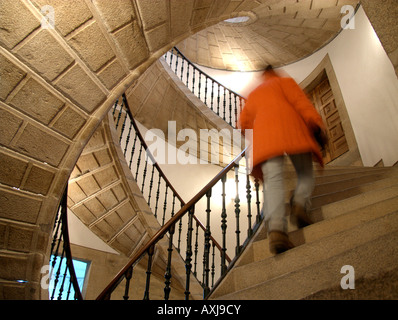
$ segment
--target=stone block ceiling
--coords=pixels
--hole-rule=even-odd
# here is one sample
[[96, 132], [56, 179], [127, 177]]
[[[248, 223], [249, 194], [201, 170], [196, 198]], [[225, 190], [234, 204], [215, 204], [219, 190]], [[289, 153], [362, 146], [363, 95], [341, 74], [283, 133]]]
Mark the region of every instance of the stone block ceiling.
[[341, 21], [349, 12], [341, 13], [343, 6], [349, 5], [356, 9], [359, 1], [353, 0], [262, 0], [255, 3], [262, 3], [248, 11], [243, 11], [236, 17], [249, 17], [248, 21], [233, 23], [225, 21], [219, 23], [199, 32], [184, 40], [177, 46], [189, 60], [197, 64], [217, 69], [236, 71], [254, 71], [263, 70], [267, 65], [282, 66], [299, 60], [311, 54], [332, 40], [341, 30]]

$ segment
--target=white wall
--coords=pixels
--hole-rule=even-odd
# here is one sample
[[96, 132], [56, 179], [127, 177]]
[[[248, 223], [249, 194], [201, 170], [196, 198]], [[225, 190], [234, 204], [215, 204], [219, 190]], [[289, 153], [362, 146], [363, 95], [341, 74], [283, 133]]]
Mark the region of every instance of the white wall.
[[[282, 68], [300, 84], [318, 65], [327, 54], [330, 56], [342, 93], [357, 141], [364, 165], [373, 166], [382, 158], [386, 167], [395, 164], [398, 160], [398, 80], [392, 64], [380, 42], [363, 9], [359, 8], [355, 18], [355, 29], [344, 30], [329, 44], [309, 57], [298, 62]], [[206, 72], [231, 89], [245, 96], [259, 84], [258, 73], [243, 73], [219, 72], [213, 69], [206, 68]]]
[[70, 243], [81, 246], [97, 250], [111, 253], [118, 254], [117, 252], [108, 245], [101, 239], [96, 235], [86, 226], [68, 209], [68, 224]]

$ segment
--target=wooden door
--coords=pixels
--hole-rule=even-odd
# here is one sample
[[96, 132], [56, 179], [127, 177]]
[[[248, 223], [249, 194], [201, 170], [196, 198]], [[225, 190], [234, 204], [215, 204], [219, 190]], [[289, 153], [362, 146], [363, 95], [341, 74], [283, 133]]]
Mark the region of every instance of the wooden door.
[[322, 117], [327, 129], [327, 131], [329, 138], [329, 143], [322, 151], [325, 163], [328, 163], [334, 160], [349, 150], [348, 144], [345, 135], [338, 110], [335, 101], [328, 78], [326, 76], [309, 94], [309, 96], [315, 106]]

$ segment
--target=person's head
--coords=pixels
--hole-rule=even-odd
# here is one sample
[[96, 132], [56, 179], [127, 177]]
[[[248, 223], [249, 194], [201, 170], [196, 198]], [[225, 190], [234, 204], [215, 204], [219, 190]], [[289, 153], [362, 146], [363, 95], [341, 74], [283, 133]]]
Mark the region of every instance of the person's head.
[[264, 71], [262, 75], [263, 79], [265, 80], [272, 76], [276, 76], [277, 75], [272, 65], [268, 65]]
[[285, 70], [281, 69], [275, 70], [273, 66], [269, 64], [263, 72], [262, 77], [264, 81], [272, 77], [283, 77], [290, 78], [290, 76]]

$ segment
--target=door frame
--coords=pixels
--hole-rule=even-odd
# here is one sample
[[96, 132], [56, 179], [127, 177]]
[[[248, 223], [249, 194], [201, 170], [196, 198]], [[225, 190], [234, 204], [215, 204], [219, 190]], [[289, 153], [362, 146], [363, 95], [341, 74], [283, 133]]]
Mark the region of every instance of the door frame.
[[330, 59], [329, 55], [327, 54], [317, 67], [312, 72], [309, 76], [300, 83], [301, 88], [307, 93], [314, 89], [324, 78], [324, 73], [328, 77], [331, 88], [340, 117], [343, 128], [348, 145], [349, 151], [339, 157], [328, 164], [328, 165], [351, 166], [351, 165], [358, 166], [363, 166], [363, 164], [354, 132], [339, 84]]

